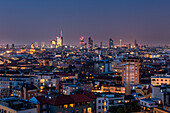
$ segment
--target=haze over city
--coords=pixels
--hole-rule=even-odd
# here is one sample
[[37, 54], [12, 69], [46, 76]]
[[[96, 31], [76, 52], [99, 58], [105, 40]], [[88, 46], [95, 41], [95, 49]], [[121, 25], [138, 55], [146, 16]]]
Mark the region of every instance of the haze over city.
[[51, 1], [43, 0], [1, 0], [0, 3], [0, 44], [30, 44], [35, 42], [39, 42], [39, 43], [43, 41], [47, 44], [49, 44], [51, 39], [53, 39], [60, 34], [60, 30], [64, 31], [63, 32], [64, 40], [64, 44], [71, 45], [79, 45], [79, 39], [81, 36], [85, 36], [85, 41], [87, 41], [90, 35], [93, 39], [95, 44], [99, 45], [101, 41], [105, 44], [108, 44], [109, 37], [114, 40], [115, 44], [119, 44], [119, 40], [122, 39], [122, 44], [134, 43], [134, 40], [137, 40], [139, 44], [162, 45], [169, 44], [170, 40], [170, 13], [169, 0], [130, 0], [126, 1], [120, 0], [86, 0], [82, 1], [78, 0], [49, 0]]

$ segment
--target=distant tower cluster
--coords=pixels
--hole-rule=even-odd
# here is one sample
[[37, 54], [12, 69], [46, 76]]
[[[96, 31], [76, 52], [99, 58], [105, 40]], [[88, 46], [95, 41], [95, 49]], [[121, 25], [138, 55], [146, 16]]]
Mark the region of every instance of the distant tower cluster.
[[109, 49], [113, 49], [114, 47], [114, 42], [112, 38], [110, 38], [109, 41]]
[[88, 38], [89, 50], [92, 50], [93, 48], [93, 41], [91, 37]]
[[50, 45], [51, 43], [51, 48], [57, 48], [63, 46], [63, 39], [62, 32], [61, 30], [60, 36], [59, 38], [57, 35], [55, 40], [51, 40]]

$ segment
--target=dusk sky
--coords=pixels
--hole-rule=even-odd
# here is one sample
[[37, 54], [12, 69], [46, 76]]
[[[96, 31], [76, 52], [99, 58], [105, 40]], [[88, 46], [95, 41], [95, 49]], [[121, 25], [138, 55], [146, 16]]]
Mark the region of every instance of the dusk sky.
[[59, 34], [62, 28], [64, 39], [64, 44], [79, 45], [79, 39], [82, 35], [86, 37], [85, 42], [89, 36], [92, 36], [95, 44], [99, 44], [100, 40], [104, 44], [108, 44], [109, 38], [113, 38], [116, 44], [120, 43], [119, 42], [119, 38], [123, 40], [122, 44], [132, 43], [133, 45], [135, 38], [139, 44], [162, 45], [170, 43], [170, 0], [0, 0], [0, 44], [13, 44], [11, 43], [19, 44], [30, 44], [35, 42], [39, 42], [43, 41], [47, 44]]

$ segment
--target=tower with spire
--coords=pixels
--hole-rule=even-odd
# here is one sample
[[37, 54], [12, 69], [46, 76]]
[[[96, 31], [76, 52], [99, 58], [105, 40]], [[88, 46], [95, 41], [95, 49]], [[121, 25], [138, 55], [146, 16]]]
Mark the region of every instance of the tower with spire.
[[63, 33], [61, 29], [60, 33], [61, 41], [61, 46], [63, 46]]

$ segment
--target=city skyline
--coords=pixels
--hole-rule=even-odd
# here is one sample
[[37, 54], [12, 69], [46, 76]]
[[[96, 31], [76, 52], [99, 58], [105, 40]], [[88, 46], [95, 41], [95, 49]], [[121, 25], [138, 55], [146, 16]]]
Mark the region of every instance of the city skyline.
[[170, 1], [161, 2], [158, 0], [145, 1], [147, 0], [137, 2], [133, 0], [129, 1], [99, 1], [67, 1], [31, 1], [10, 0], [8, 1], [0, 1], [0, 24], [0, 34], [1, 44], [30, 44], [36, 42], [45, 42], [46, 44], [50, 44], [50, 40], [53, 39], [60, 34], [60, 30], [63, 30], [64, 44], [71, 45], [79, 45], [79, 37], [84, 36], [87, 43], [88, 41], [88, 37], [92, 37], [94, 44], [100, 45], [101, 40], [105, 46], [108, 42], [109, 38], [112, 38], [114, 40], [115, 44], [119, 44], [119, 40], [122, 39], [122, 44], [134, 43], [134, 40], [137, 40], [139, 44], [162, 45], [169, 44], [170, 40], [169, 35], [170, 37], [169, 28], [170, 21], [169, 19], [170, 15], [169, 11], [170, 9], [168, 5]]

